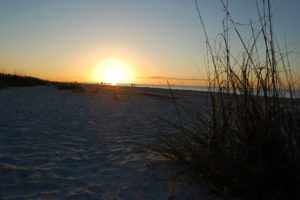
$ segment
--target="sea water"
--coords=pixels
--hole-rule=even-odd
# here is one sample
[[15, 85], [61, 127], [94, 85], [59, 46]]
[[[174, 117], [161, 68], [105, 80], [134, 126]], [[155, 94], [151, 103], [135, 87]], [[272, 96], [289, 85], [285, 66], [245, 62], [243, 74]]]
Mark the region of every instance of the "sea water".
[[[164, 89], [181, 90], [196, 91], [207, 92], [212, 90], [207, 86], [193, 86], [175, 85], [164, 85], [146, 84], [134, 84], [135, 87], [148, 88], [155, 88]], [[279, 90], [280, 97], [289, 98], [290, 98], [290, 92], [291, 91], [282, 89], [283, 90]], [[300, 98], [300, 90], [293, 90], [293, 97], [296, 98]], [[133, 86], [133, 84], [116, 84], [119, 86]], [[271, 93], [271, 91], [269, 91], [269, 96]], [[263, 94], [261, 91], [261, 96], [263, 96]], [[89, 83], [92, 84], [96, 84], [94, 83]], [[216, 89], [215, 91], [217, 91]]]
[[[183, 90], [198, 91], [202, 91], [206, 92], [210, 91], [210, 88], [206, 86], [192, 86], [174, 85], [164, 85], [140, 84], [136, 84], [135, 87], [139, 87], [154, 88], [166, 89], [179, 90]], [[279, 90], [279, 93], [281, 97], [290, 98], [290, 92], [291, 91], [282, 89], [283, 90]], [[300, 98], [300, 90], [293, 90], [293, 94], [295, 98]], [[120, 86], [131, 86], [131, 84], [120, 84]], [[263, 96], [263, 94], [261, 91], [261, 96]], [[270, 93], [268, 94], [271, 94], [271, 90]]]

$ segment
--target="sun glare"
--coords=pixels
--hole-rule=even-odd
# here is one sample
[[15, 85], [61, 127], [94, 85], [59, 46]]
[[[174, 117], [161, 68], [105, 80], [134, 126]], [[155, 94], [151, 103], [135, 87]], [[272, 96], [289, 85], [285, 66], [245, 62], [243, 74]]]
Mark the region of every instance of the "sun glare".
[[98, 82], [102, 82], [114, 85], [120, 83], [132, 83], [133, 81], [133, 76], [134, 78], [133, 72], [129, 64], [124, 61], [116, 59], [111, 59], [103, 61], [102, 61], [95, 69], [93, 76], [94, 76], [94, 80]]

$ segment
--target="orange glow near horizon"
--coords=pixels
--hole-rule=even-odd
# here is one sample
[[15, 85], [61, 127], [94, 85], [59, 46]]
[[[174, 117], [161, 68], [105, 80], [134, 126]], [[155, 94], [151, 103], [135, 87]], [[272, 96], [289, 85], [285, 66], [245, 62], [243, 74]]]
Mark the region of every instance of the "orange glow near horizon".
[[108, 83], [114, 85], [118, 83], [132, 83], [134, 80], [134, 73], [131, 66], [126, 62], [122, 60], [118, 59], [106, 59], [108, 60], [104, 60], [97, 65], [94, 69], [93, 74], [93, 80], [96, 82], [101, 82]]

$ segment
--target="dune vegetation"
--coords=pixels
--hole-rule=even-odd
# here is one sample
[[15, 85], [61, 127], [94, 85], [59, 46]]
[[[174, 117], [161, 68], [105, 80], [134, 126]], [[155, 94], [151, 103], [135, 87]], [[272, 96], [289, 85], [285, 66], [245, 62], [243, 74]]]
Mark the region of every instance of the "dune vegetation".
[[[198, 183], [204, 180], [216, 192], [226, 197], [240, 197], [252, 199], [300, 199], [300, 113], [299, 100], [295, 95], [295, 75], [289, 65], [287, 49], [280, 48], [276, 39], [272, 23], [271, 0], [256, 1], [257, 11], [257, 21], [250, 21], [248, 25], [250, 36], [244, 37], [240, 30], [240, 24], [233, 19], [228, 8], [228, 1], [221, 0], [225, 15], [223, 23], [223, 31], [215, 40], [211, 41], [208, 36], [197, 1], [195, 1], [201, 24], [206, 38], [207, 52], [209, 62], [208, 71], [208, 77], [210, 88], [209, 114], [205, 115], [201, 110], [189, 112], [186, 122], [179, 123], [164, 118], [162, 128], [157, 136], [157, 141], [147, 147], [170, 159], [177, 161], [186, 169], [186, 177], [178, 177], [186, 182]], [[232, 53], [231, 42], [237, 39], [241, 47], [239, 55]], [[281, 92], [288, 91], [288, 95]]]
[[2, 89], [7, 88], [12, 86], [17, 87], [23, 87], [34, 86], [43, 85], [47, 85], [51, 82], [48, 81], [33, 77], [29, 76], [23, 76], [15, 74], [0, 73], [0, 89]]
[[53, 82], [53, 83], [56, 87], [57, 89], [62, 90], [70, 90], [78, 92], [85, 92], [85, 91], [84, 87], [80, 84], [79, 83], [65, 82]]
[[65, 82], [60, 82], [50, 81], [44, 80], [30, 76], [24, 76], [16, 74], [0, 73], [0, 89], [3, 89], [11, 87], [24, 87], [41, 86], [45, 86], [54, 85], [60, 90], [70, 90], [80, 92], [85, 92], [85, 90], [81, 85], [77, 83]]

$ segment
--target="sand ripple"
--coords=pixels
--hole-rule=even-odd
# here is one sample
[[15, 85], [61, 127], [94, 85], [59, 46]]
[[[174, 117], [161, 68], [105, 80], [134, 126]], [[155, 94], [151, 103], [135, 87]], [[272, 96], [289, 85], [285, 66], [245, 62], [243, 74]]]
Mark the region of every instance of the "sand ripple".
[[[143, 111], [154, 115], [168, 115], [168, 109], [172, 109], [167, 101], [143, 96], [136, 96], [118, 101], [103, 97], [58, 90], [52, 87], [36, 87], [34, 88], [14, 88], [0, 91], [0, 199], [37, 199], [41, 198], [48, 199], [168, 199], [170, 186], [174, 183], [170, 181], [159, 181], [154, 178], [148, 165], [150, 159], [155, 159], [154, 155], [141, 150], [135, 143], [139, 141], [151, 140], [151, 135], [154, 131], [153, 126], [144, 118], [144, 114], [137, 110], [144, 107]], [[188, 196], [182, 196], [182, 189], [177, 189], [178, 195], [177, 200]]]

